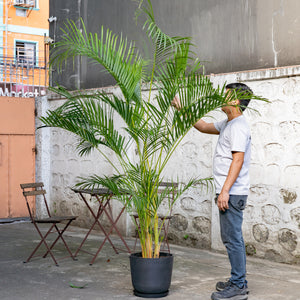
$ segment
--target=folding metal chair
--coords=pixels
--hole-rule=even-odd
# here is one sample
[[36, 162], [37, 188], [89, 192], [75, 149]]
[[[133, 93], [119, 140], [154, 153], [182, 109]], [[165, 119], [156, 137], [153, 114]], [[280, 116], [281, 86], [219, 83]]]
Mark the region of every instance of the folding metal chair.
[[[42, 244], [44, 244], [47, 250], [43, 257], [44, 259], [49, 253], [52, 258], [56, 266], [58, 266], [57, 260], [55, 258], [52, 250], [56, 243], [61, 239], [70, 256], [74, 261], [75, 259], [70, 250], [65, 240], [62, 235], [66, 230], [73, 220], [77, 219], [77, 216], [51, 216], [48, 204], [45, 196], [46, 192], [43, 188], [44, 184], [41, 182], [37, 183], [30, 183], [20, 184], [24, 195], [31, 220], [39, 235], [41, 240], [28, 258], [24, 263], [29, 262], [34, 257], [34, 255]], [[34, 201], [31, 201], [27, 198], [37, 196], [42, 194], [44, 202], [48, 217], [44, 218], [36, 218], [36, 212], [34, 204], [33, 206]], [[56, 238], [50, 246], [46, 241], [47, 238], [50, 233], [58, 233]], [[48, 224], [51, 226], [46, 233], [47, 234], [43, 234], [39, 227], [39, 224]], [[61, 229], [58, 226], [61, 222], [63, 225]]]

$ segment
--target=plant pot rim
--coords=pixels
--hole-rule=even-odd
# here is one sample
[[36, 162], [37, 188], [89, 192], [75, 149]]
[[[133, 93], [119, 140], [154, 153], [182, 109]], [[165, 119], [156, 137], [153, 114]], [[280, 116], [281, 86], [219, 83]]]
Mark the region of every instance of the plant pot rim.
[[157, 258], [143, 258], [142, 256], [142, 252], [133, 252], [135, 253], [131, 253], [130, 256], [131, 257], [133, 257], [145, 259], [157, 259], [169, 257], [173, 257], [174, 255], [172, 253], [164, 252], [160, 252], [160, 256]]

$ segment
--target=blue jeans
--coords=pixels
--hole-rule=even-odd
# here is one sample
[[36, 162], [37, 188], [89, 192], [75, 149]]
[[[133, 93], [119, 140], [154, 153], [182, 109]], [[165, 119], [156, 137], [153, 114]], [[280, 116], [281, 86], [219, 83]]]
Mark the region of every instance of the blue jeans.
[[243, 238], [242, 229], [243, 215], [243, 211], [246, 205], [247, 199], [247, 195], [230, 195], [229, 202], [229, 208], [224, 212], [219, 210], [220, 223], [221, 235], [222, 241], [226, 248], [231, 266], [231, 276], [230, 281], [234, 284], [240, 288], [247, 284], [246, 277], [246, 259], [245, 246]]

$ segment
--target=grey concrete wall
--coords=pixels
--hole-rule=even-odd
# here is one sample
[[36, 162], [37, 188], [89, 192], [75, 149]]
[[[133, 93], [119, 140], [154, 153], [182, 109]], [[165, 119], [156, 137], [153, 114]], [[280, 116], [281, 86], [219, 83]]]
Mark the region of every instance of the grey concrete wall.
[[[271, 103], [253, 102], [249, 105], [260, 113], [248, 109], [245, 114], [251, 126], [252, 138], [251, 187], [245, 214], [243, 231], [248, 254], [281, 262], [299, 263], [300, 251], [300, 148], [300, 66], [210, 75], [215, 85], [227, 82], [242, 81], [250, 86], [255, 93], [269, 99]], [[77, 180], [77, 176], [86, 176], [94, 173], [110, 175], [112, 171], [108, 164], [96, 153], [86, 157], [79, 157], [74, 150], [75, 137], [59, 129], [42, 129], [37, 131], [37, 179], [46, 181], [51, 199], [51, 207], [59, 213], [72, 213], [80, 216], [76, 224], [86, 227], [90, 225], [93, 219], [81, 200], [70, 189]], [[220, 239], [218, 215], [218, 210], [213, 200], [214, 196], [211, 189], [207, 192], [196, 188], [188, 191], [177, 201], [173, 209], [170, 231], [170, 240], [174, 243], [200, 248], [213, 249], [221, 251], [225, 250]], [[193, 128], [182, 142], [169, 164], [165, 176], [184, 182], [191, 176], [196, 175], [206, 177], [212, 175], [212, 160], [217, 137], [203, 134]], [[62, 104], [62, 100], [48, 100], [44, 98], [38, 100], [38, 115], [43, 115], [48, 108], [52, 109]], [[119, 226], [124, 234], [131, 236], [134, 231], [129, 215], [124, 214]], [[216, 111], [212, 115], [217, 121], [225, 117], [222, 112]], [[122, 206], [114, 201], [114, 212], [116, 215]], [[119, 93], [119, 88], [106, 88], [107, 92]], [[162, 211], [166, 211], [166, 207], [162, 206]]]
[[[191, 36], [196, 47], [195, 51], [197, 56], [203, 62], [207, 74], [238, 71], [300, 64], [300, 56], [299, 50], [300, 44], [300, 1], [296, 0], [208, 0], [153, 0], [153, 6], [157, 20], [161, 28], [169, 35], [176, 35]], [[142, 51], [149, 52], [142, 30], [143, 19], [138, 20], [137, 26], [134, 20], [135, 3], [130, 0], [84, 0], [72, 1], [50, 0], [50, 15], [57, 16], [57, 22], [50, 23], [50, 34], [55, 40], [59, 40], [61, 33], [60, 29], [67, 17], [77, 22], [81, 16], [90, 32], [99, 32], [101, 24], [118, 34], [122, 34], [131, 40], [135, 40]], [[74, 69], [69, 65], [62, 76], [53, 75], [53, 82], [58, 81], [71, 88], [89, 88], [100, 87], [114, 84], [113, 79], [103, 72], [99, 72], [102, 68], [91, 66], [87, 66], [84, 61], [76, 61]]]
[[[56, 21], [49, 23], [49, 35], [55, 42], [59, 40], [62, 34], [61, 27], [63, 27], [65, 21], [68, 19], [74, 20], [79, 26], [79, 21], [81, 13], [81, 1], [67, 0], [62, 1], [54, 0], [49, 1], [50, 8], [49, 15], [57, 18]], [[52, 70], [50, 78], [50, 82], [54, 87], [58, 83], [70, 88], [75, 89], [80, 87], [80, 65], [81, 65], [79, 60], [76, 60], [74, 65], [72, 61], [63, 67], [63, 73], [58, 74], [55, 69]]]

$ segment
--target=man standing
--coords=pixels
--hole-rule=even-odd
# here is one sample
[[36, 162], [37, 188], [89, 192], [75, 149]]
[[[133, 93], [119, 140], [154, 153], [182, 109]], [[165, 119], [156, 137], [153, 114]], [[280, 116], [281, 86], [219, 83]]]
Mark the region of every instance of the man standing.
[[[219, 122], [211, 123], [207, 123], [201, 119], [193, 126], [202, 133], [214, 134], [218, 134], [219, 137], [214, 156], [213, 173], [216, 192], [216, 201], [219, 211], [221, 235], [222, 241], [226, 248], [231, 266], [231, 276], [229, 280], [224, 282], [218, 282], [216, 285], [217, 292], [212, 293], [211, 299], [216, 300], [230, 299], [239, 300], [244, 300], [248, 299], [248, 290], [246, 276], [246, 258], [245, 247], [242, 232], [243, 213], [249, 191], [249, 174], [251, 138], [249, 127], [243, 115], [244, 111], [251, 99], [252, 91], [247, 85], [240, 83], [233, 83], [226, 86], [227, 90], [234, 92], [234, 90], [241, 92], [249, 96], [249, 99], [234, 99], [221, 109], [227, 115], [227, 119]], [[172, 103], [178, 110], [180, 107], [180, 101], [176, 96]]]

